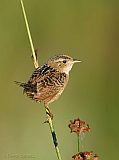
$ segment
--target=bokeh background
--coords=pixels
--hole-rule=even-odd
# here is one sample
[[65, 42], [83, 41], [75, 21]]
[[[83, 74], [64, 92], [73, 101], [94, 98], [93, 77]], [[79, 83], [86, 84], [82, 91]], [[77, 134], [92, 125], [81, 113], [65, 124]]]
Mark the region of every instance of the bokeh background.
[[[118, 159], [119, 143], [119, 59], [119, 1], [115, 0], [102, 0], [98, 1], [92, 0], [40, 0], [24, 0], [24, 2], [35, 48], [38, 49], [39, 62], [42, 64], [50, 57], [57, 54], [67, 54], [75, 58], [82, 60], [82, 63], [76, 64], [70, 74], [70, 82], [59, 100], [51, 104], [50, 106], [54, 115], [54, 123], [57, 133], [61, 152], [63, 159], [68, 160], [77, 152], [77, 143], [75, 134], [71, 134], [68, 126], [69, 120], [70, 120], [78, 117], [90, 124], [91, 129], [90, 133], [81, 137], [81, 151], [93, 151], [99, 155], [101, 160], [111, 160]], [[37, 160], [48, 159], [56, 159], [48, 124], [42, 124], [46, 118], [43, 106], [30, 100], [24, 95], [22, 93], [22, 89], [15, 85], [13, 81], [27, 81], [34, 69], [34, 68], [31, 58], [31, 51], [19, 0], [4, 1], [0, 0], [0, 78], [0, 160], [9, 160], [33, 159]]]

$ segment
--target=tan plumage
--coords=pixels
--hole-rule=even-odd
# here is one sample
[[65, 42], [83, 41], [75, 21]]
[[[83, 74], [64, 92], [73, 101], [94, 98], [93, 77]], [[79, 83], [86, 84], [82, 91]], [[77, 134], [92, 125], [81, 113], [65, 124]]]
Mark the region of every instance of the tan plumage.
[[24, 94], [25, 92], [27, 96], [36, 101], [41, 102], [42, 102], [47, 106], [52, 102], [58, 98], [60, 96], [68, 82], [69, 78], [69, 72], [71, 69], [74, 63], [79, 62], [81, 61], [79, 61], [70, 57], [66, 55], [59, 55], [49, 59], [46, 64], [43, 65], [35, 70], [27, 83], [23, 83], [17, 82], [20, 86], [24, 88]]

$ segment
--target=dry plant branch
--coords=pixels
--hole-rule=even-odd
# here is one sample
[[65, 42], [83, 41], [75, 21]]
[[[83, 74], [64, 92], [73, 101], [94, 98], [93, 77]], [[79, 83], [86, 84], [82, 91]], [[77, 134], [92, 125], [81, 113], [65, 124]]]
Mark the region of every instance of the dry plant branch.
[[31, 35], [29, 26], [26, 14], [23, 2], [24, 1], [20, 0], [22, 8], [24, 18], [25, 22], [28, 35], [28, 36], [30, 43], [33, 56], [33, 60], [35, 68], [38, 68], [39, 64], [38, 66], [38, 61], [36, 57], [36, 53], [35, 52], [33, 43]]

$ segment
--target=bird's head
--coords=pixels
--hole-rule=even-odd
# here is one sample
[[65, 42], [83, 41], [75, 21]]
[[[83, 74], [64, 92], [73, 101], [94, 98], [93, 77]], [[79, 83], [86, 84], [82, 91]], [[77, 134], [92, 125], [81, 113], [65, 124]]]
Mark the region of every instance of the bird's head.
[[56, 55], [58, 56], [54, 56], [54, 57], [49, 59], [47, 62], [47, 64], [61, 72], [63, 72], [67, 74], [69, 74], [69, 72], [71, 69], [74, 63], [81, 62], [80, 60], [74, 59], [72, 57], [65, 55]]

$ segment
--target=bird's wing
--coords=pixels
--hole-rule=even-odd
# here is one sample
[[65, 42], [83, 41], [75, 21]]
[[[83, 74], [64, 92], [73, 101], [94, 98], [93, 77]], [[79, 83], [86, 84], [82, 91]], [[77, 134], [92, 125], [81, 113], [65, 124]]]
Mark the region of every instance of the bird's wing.
[[36, 98], [39, 98], [41, 101], [44, 100], [48, 102], [51, 101], [53, 101], [59, 97], [58, 94], [59, 96], [62, 92], [65, 86], [66, 82], [66, 78], [64, 74], [59, 72], [53, 72], [55, 73], [50, 72], [48, 73], [47, 74], [42, 77], [44, 78], [40, 78], [38, 82], [37, 80], [37, 93]]
[[34, 71], [29, 80], [28, 83], [35, 84], [40, 81], [40, 80], [44, 78], [44, 76], [45, 76], [50, 72], [48, 71], [52, 68], [46, 64], [42, 65], [41, 67], [39, 67]]
[[36, 88], [36, 93], [34, 95], [34, 99], [41, 101], [48, 101], [48, 102], [52, 100], [52, 99], [56, 99], [58, 96], [56, 95], [60, 95], [62, 92], [66, 84], [67, 78], [65, 73], [61, 73], [55, 69], [51, 67], [46, 64], [44, 64], [44, 65], [34, 71], [29, 81], [28, 80], [28, 84], [31, 84], [35, 86]]

